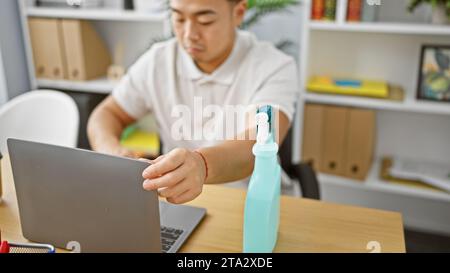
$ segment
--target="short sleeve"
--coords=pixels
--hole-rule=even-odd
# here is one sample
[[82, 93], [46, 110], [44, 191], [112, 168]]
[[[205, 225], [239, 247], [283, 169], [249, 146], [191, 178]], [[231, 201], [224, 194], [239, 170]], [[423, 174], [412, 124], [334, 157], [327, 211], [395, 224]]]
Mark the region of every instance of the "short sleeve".
[[297, 68], [295, 61], [290, 57], [288, 60], [271, 74], [256, 93], [252, 99], [251, 103], [258, 106], [267, 105], [271, 105], [276, 107], [286, 115], [292, 123], [292, 121], [294, 116], [296, 103], [298, 99], [299, 91]]
[[136, 63], [131, 66], [127, 73], [113, 91], [112, 96], [121, 108], [132, 117], [136, 119], [140, 119], [152, 110], [151, 107], [150, 93], [152, 88], [151, 79], [152, 69], [154, 60], [153, 60], [151, 52], [148, 52], [140, 58]]

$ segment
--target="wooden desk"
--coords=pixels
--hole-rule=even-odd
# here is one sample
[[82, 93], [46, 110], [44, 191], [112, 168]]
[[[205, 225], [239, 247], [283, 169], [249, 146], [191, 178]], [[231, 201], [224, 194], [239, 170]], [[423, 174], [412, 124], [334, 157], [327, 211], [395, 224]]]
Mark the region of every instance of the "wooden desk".
[[[346, 206], [290, 197], [281, 197], [281, 215], [280, 228], [276, 252], [369, 252], [366, 248], [369, 241], [377, 241], [381, 244], [381, 252], [405, 252], [405, 248], [402, 219], [401, 215], [397, 213], [356, 207]], [[243, 211], [245, 199], [245, 191], [227, 188], [222, 186], [205, 186], [204, 191], [200, 197], [189, 204], [191, 205], [208, 208], [207, 216], [182, 248], [180, 252], [242, 252], [242, 244]], [[0, 205], [0, 225], [4, 239], [15, 242], [26, 242], [22, 235], [14, 186], [8, 159], [2, 161], [4, 194], [3, 201]]]

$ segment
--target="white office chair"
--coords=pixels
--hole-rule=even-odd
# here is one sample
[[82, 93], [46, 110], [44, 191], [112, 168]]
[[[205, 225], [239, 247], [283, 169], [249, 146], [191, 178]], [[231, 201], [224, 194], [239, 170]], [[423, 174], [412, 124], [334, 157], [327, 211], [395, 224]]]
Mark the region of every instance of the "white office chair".
[[0, 152], [6, 155], [7, 149], [6, 142], [7, 138], [17, 138], [25, 140], [40, 142], [62, 146], [71, 147], [76, 147], [77, 143], [79, 126], [79, 112], [75, 103], [71, 97], [61, 92], [48, 90], [40, 90], [26, 93], [11, 100], [0, 108]]

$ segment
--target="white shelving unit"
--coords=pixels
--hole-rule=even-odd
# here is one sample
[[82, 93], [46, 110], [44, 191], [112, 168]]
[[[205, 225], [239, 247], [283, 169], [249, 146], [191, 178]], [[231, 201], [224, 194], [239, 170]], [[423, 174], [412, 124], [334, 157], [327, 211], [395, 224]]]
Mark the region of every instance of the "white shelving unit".
[[357, 189], [367, 189], [378, 192], [383, 193], [392, 193], [414, 197], [420, 198], [440, 200], [446, 202], [450, 202], [450, 195], [442, 191], [422, 189], [422, 188], [410, 187], [385, 181], [379, 178], [380, 160], [382, 159], [376, 159], [371, 169], [365, 182], [350, 179], [342, 177], [325, 174], [319, 174], [319, 179], [327, 183], [339, 186], [344, 185], [347, 187]]
[[331, 31], [354, 32], [368, 33], [397, 34], [429, 35], [450, 35], [450, 26], [435, 26], [427, 24], [382, 23], [336, 23], [312, 21], [310, 24], [310, 29], [313, 30]]
[[37, 84], [39, 88], [60, 89], [81, 92], [86, 92], [100, 94], [109, 94], [114, 88], [117, 83], [109, 80], [105, 78], [100, 78], [102, 79], [93, 80], [85, 82], [79, 82], [63, 80], [55, 80], [41, 79], [37, 79]]
[[372, 98], [354, 97], [335, 95], [322, 94], [310, 93], [306, 93], [304, 98], [306, 102], [313, 103], [335, 105], [354, 107], [364, 108], [378, 110], [385, 110], [407, 112], [435, 114], [450, 115], [450, 106], [442, 103], [436, 102], [417, 101], [412, 99], [407, 99], [403, 101], [394, 101]]
[[80, 10], [76, 9], [68, 9], [46, 8], [37, 8], [33, 7], [26, 10], [26, 15], [29, 16], [39, 17], [56, 18], [78, 19], [89, 20], [117, 21], [135, 22], [162, 22], [168, 18], [168, 14], [153, 14], [141, 12], [121, 10], [89, 9]]
[[[301, 161], [303, 111], [305, 103], [312, 103], [371, 109], [375, 110], [377, 115], [376, 153], [372, 169], [364, 182], [320, 173], [319, 177], [323, 200], [402, 212], [405, 226], [416, 229], [446, 234], [450, 234], [450, 193], [418, 188], [386, 182], [379, 178], [380, 158], [389, 155], [414, 157], [450, 163], [450, 146], [447, 141], [450, 137], [450, 104], [417, 100], [416, 95], [419, 71], [420, 48], [424, 44], [450, 44], [450, 26], [441, 26], [422, 23], [379, 22], [367, 23], [346, 23], [345, 16], [347, 0], [338, 0], [337, 22], [324, 22], [310, 20], [311, 0], [307, 0], [302, 3], [304, 19], [301, 32], [302, 41], [300, 51], [300, 74], [301, 94], [298, 105], [298, 113], [296, 125], [296, 142], [294, 154], [294, 161]], [[306, 88], [308, 78], [314, 75], [326, 75], [338, 77], [356, 77], [374, 79], [383, 79], [402, 86], [405, 90], [405, 101], [397, 101], [360, 97], [313, 93], [308, 92]], [[382, 4], [398, 4], [402, 1], [383, 1]]]
[[134, 11], [111, 9], [107, 8], [101, 9], [69, 9], [47, 8], [28, 6], [28, 0], [19, 0], [23, 28], [24, 32], [23, 35], [26, 47], [27, 59], [29, 69], [30, 81], [33, 89], [44, 88], [102, 94], [109, 94], [117, 83], [109, 81], [105, 78], [102, 78], [84, 82], [76, 82], [65, 80], [36, 79], [35, 75], [32, 51], [28, 31], [27, 18], [35, 17], [89, 20], [94, 26], [106, 43], [111, 54], [113, 57], [115, 47], [120, 43], [125, 45], [124, 63], [127, 68], [138, 59], [137, 58], [147, 50], [151, 40], [155, 38], [168, 37], [171, 32], [169, 16], [167, 13], [160, 13], [156, 14]]

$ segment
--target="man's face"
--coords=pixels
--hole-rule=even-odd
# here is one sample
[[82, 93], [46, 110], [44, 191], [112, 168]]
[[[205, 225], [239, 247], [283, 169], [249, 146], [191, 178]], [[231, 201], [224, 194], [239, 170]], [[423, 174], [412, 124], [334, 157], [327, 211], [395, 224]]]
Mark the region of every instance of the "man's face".
[[172, 20], [175, 34], [178, 41], [195, 61], [199, 63], [209, 63], [219, 59], [230, 50], [233, 45], [235, 34], [235, 30], [242, 22], [245, 11], [245, 0], [238, 4], [233, 4], [226, 0], [170, 0], [172, 12]]

